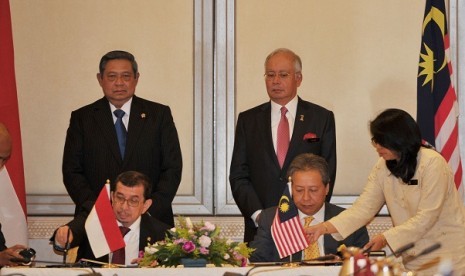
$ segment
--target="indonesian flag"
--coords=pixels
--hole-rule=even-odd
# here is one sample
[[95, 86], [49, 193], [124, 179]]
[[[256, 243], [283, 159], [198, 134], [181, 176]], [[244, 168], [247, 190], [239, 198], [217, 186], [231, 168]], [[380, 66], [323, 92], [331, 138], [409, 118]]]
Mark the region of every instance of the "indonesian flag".
[[17, 95], [15, 79], [14, 54], [9, 0], [0, 0], [0, 106], [0, 120], [7, 128], [10, 134], [13, 146], [10, 159], [0, 171], [0, 222], [2, 225], [2, 231], [4, 235], [8, 246], [19, 244], [28, 245], [28, 233], [26, 217], [27, 216], [24, 173], [22, 155], [21, 137]]
[[125, 243], [116, 220], [110, 201], [110, 191], [109, 184], [106, 184], [103, 188], [98, 197], [95, 204], [86, 221], [85, 227], [90, 245], [96, 258], [98, 258], [115, 251], [121, 248], [125, 247]]

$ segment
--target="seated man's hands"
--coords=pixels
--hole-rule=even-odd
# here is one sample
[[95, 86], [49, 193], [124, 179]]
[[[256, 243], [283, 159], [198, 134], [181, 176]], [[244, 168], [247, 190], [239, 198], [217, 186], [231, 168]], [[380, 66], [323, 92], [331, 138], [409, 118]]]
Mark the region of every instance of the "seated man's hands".
[[70, 244], [73, 240], [73, 234], [69, 227], [70, 226], [65, 225], [60, 227], [59, 227], [56, 232], [55, 239], [55, 244], [60, 247], [64, 249], [67, 243]]
[[18, 253], [22, 250], [27, 248], [23, 245], [16, 245], [14, 246], [6, 249], [0, 252], [0, 267], [7, 266], [16, 266], [19, 264], [17, 263], [9, 261], [13, 258], [22, 259], [24, 258]]

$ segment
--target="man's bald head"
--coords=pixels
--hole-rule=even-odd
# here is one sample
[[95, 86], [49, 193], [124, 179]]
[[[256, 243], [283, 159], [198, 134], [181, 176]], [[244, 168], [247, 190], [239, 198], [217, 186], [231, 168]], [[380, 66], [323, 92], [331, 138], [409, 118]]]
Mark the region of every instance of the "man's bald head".
[[12, 148], [12, 142], [11, 137], [7, 129], [4, 124], [0, 123], [0, 168], [2, 168], [6, 162], [10, 157]]

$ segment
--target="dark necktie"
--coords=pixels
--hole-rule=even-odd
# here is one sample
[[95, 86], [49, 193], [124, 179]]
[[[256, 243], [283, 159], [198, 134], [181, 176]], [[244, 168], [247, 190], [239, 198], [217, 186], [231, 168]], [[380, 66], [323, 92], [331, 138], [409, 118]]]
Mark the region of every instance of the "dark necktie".
[[288, 120], [286, 116], [287, 111], [288, 111], [285, 106], [281, 107], [281, 117], [280, 121], [278, 125], [277, 136], [277, 156], [280, 167], [282, 168], [285, 160], [289, 145], [290, 136], [289, 131], [289, 125]]
[[122, 158], [124, 159], [125, 148], [126, 144], [126, 140], [127, 132], [122, 120], [122, 119], [125, 114], [124, 110], [118, 109], [113, 112], [117, 118], [116, 123], [115, 121], [115, 126], [118, 142], [121, 155]]
[[[116, 264], [120, 264], [124, 265], [125, 263], [125, 248], [123, 247], [113, 252], [112, 263]], [[130, 228], [122, 226], [119, 226], [121, 233], [123, 236], [124, 237], [130, 230]]]

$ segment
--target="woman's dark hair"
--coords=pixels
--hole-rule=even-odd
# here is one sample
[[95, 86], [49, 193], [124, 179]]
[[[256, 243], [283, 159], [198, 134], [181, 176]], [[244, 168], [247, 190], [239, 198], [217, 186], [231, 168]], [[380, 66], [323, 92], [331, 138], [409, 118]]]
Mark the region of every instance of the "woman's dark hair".
[[398, 109], [387, 109], [377, 116], [374, 120], [370, 122], [370, 130], [373, 142], [397, 153], [400, 157], [399, 161], [395, 160], [386, 160], [386, 164], [391, 173], [395, 176], [402, 179], [403, 183], [408, 183], [414, 175], [417, 163], [417, 154], [422, 144], [422, 140], [420, 130], [414, 119], [405, 111]]

